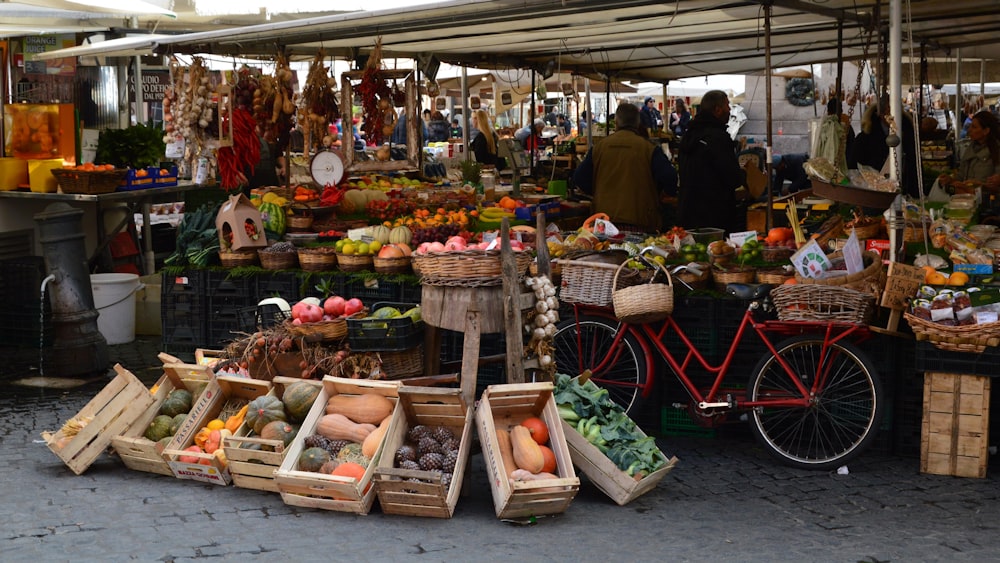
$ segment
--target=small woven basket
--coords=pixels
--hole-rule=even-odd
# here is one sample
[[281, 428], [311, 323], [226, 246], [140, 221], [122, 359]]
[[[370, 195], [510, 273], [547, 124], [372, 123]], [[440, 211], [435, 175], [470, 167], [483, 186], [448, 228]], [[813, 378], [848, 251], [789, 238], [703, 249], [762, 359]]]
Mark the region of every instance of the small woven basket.
[[975, 353], [982, 353], [988, 347], [994, 347], [1000, 345], [1000, 322], [958, 326], [947, 326], [915, 316], [908, 312], [903, 314], [918, 341], [923, 340], [929, 341], [936, 348], [947, 351]]
[[777, 286], [770, 292], [780, 321], [812, 321], [843, 322], [861, 324], [867, 323], [874, 311], [874, 298], [871, 294], [843, 287], [795, 284]]
[[925, 222], [921, 223], [907, 221], [904, 226], [902, 238], [903, 237], [903, 243], [924, 242], [924, 236], [928, 227], [928, 223]]
[[412, 261], [410, 256], [395, 257], [389, 258], [381, 258], [374, 255], [373, 260], [374, 271], [380, 273], [406, 273], [411, 271], [411, 265]]
[[262, 249], [258, 249], [258, 254], [260, 258], [262, 268], [269, 270], [282, 270], [296, 268], [298, 264], [298, 257], [297, 252], [274, 252]]
[[312, 210], [309, 206], [299, 202], [295, 202], [289, 207], [293, 214], [287, 218], [287, 230], [291, 232], [309, 232], [314, 221], [314, 216]]
[[[296, 325], [289, 321], [284, 324], [284, 328], [290, 333], [295, 336], [309, 339], [316, 338], [326, 341], [340, 341], [347, 337], [348, 333], [347, 317], [333, 320], [308, 323]], [[362, 318], [367, 314], [367, 310], [350, 317], [351, 318]]]
[[352, 272], [359, 271], [372, 270], [373, 266], [373, 257], [370, 255], [349, 255], [337, 252], [336, 255], [339, 270]]
[[423, 373], [424, 363], [423, 344], [414, 348], [406, 350], [390, 352], [378, 352], [379, 357], [381, 358], [382, 366], [381, 370], [384, 378], [390, 380], [418, 376]]
[[[618, 288], [619, 277], [626, 264], [624, 263], [616, 269], [612, 284], [612, 296], [615, 316], [623, 322], [637, 324], [656, 322], [667, 318], [673, 311], [674, 304], [673, 285], [670, 274], [662, 265], [658, 265], [657, 269], [646, 283]], [[661, 272], [664, 276], [667, 283], [658, 283], [657, 279]]]
[[715, 268], [712, 274], [716, 289], [721, 292], [725, 292], [726, 286], [730, 283], [753, 283], [756, 273], [755, 268], [744, 267], [739, 268], [733, 268], [725, 271]]
[[[501, 250], [467, 250], [452, 252], [432, 252], [411, 256], [415, 271], [419, 270], [422, 284], [442, 286], [475, 287], [502, 285]], [[527, 270], [532, 257], [526, 252], [514, 252], [518, 280], [522, 279]]]
[[675, 278], [692, 289], [701, 289], [706, 287], [712, 278], [712, 268], [710, 263], [704, 262], [696, 263], [700, 270], [699, 275], [686, 269], [673, 274]]
[[763, 247], [761, 250], [761, 257], [766, 262], [773, 263], [788, 262], [796, 250], [785, 247]]
[[299, 264], [301, 269], [307, 271], [327, 271], [336, 269], [337, 265], [337, 258], [336, 251], [331, 247], [310, 247], [297, 249]]
[[848, 237], [852, 229], [856, 232], [858, 239], [863, 240], [868, 239], [877, 238], [882, 229], [882, 222], [880, 221], [854, 227], [846, 224], [844, 228], [844, 232]]
[[93, 171], [75, 170], [56, 168], [51, 171], [63, 193], [78, 194], [99, 194], [115, 192], [128, 173], [128, 169], [122, 169], [106, 171]]
[[756, 283], [778, 285], [784, 284], [788, 279], [794, 279], [794, 270], [781, 268], [776, 269], [760, 270], [756, 270]]
[[242, 250], [228, 252], [220, 251], [219, 255], [221, 266], [228, 268], [235, 268], [239, 267], [252, 266], [258, 264], [259, 258], [257, 250]]
[[[860, 272], [850, 274], [819, 279], [807, 278], [796, 272], [795, 276], [799, 284], [809, 284], [827, 286], [841, 286], [872, 294], [876, 298], [880, 297], [885, 285], [886, 277], [885, 268], [878, 252], [864, 252], [863, 257], [866, 267]], [[835, 252], [827, 256], [832, 261], [843, 256], [842, 252]]]

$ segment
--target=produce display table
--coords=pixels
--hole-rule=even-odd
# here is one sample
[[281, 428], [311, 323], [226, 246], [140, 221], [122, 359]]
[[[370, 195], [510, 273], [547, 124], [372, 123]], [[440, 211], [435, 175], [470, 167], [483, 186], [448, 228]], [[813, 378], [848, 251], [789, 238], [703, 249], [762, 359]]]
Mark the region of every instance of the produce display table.
[[[81, 194], [47, 193], [24, 191], [0, 191], [0, 198], [4, 199], [61, 202], [73, 204], [95, 204], [97, 208], [97, 247], [90, 259], [91, 262], [105, 250], [115, 236], [125, 228], [137, 210], [141, 210], [143, 221], [143, 249], [144, 263], [143, 274], [149, 274], [155, 272], [150, 215], [152, 204], [174, 201], [184, 192], [203, 187], [189, 182], [179, 182], [177, 186], [162, 187], [98, 194]], [[111, 205], [118, 203], [124, 203], [130, 208], [124, 219], [113, 229], [109, 232], [105, 229], [102, 215]]]

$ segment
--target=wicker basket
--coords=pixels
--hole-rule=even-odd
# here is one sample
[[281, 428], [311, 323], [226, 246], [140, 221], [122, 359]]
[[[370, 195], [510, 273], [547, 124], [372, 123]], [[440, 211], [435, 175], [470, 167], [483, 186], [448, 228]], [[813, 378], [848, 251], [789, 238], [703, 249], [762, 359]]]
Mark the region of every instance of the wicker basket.
[[[576, 260], [557, 260], [561, 267], [561, 280], [559, 297], [560, 301], [607, 307], [612, 305], [612, 290], [616, 273], [620, 265]], [[618, 282], [618, 287], [626, 287], [630, 285], [635, 285], [643, 281], [639, 273], [633, 270], [624, 271]]]
[[775, 287], [770, 293], [776, 307], [779, 320], [786, 321], [812, 321], [843, 322], [863, 324], [868, 322], [875, 308], [874, 298], [871, 294], [843, 287], [796, 284], [788, 284]]
[[[885, 267], [882, 263], [880, 254], [876, 252], [865, 252], [863, 256], [865, 261], [868, 265], [859, 273], [837, 276], [820, 279], [807, 278], [796, 272], [795, 277], [800, 284], [811, 284], [827, 286], [840, 286], [865, 292], [879, 298], [884, 288], [886, 277]], [[835, 252], [827, 256], [831, 261], [842, 257], [842, 252]]]
[[290, 232], [310, 232], [314, 220], [314, 216], [312, 210], [309, 206], [299, 202], [295, 202], [289, 207], [293, 214], [287, 218], [287, 230]]
[[700, 270], [699, 274], [690, 271], [685, 269], [674, 274], [674, 278], [681, 282], [692, 289], [701, 289], [707, 286], [712, 278], [712, 268], [711, 263], [703, 262], [696, 263]]
[[375, 255], [373, 258], [373, 265], [375, 272], [382, 273], [406, 273], [411, 271], [411, 267], [412, 261], [410, 256], [395, 257], [389, 258], [381, 258]]
[[51, 171], [63, 193], [76, 194], [99, 194], [115, 192], [128, 173], [128, 169], [122, 169], [107, 171], [90, 171], [56, 168]]
[[726, 286], [730, 283], [753, 283], [756, 273], [755, 268], [744, 267], [728, 269], [724, 271], [717, 268], [713, 269], [712, 276], [716, 289], [720, 292], [725, 292]]
[[[452, 252], [431, 252], [412, 256], [414, 269], [419, 270], [422, 284], [442, 286], [477, 287], [502, 285], [501, 250], [467, 250]], [[518, 279], [523, 277], [532, 258], [527, 252], [514, 252]]]
[[339, 270], [351, 272], [373, 270], [373, 257], [370, 255], [349, 255], [338, 252], [336, 256]]
[[259, 258], [257, 250], [242, 250], [229, 252], [219, 251], [220, 262], [223, 267], [232, 268], [250, 266], [258, 264]]
[[424, 368], [424, 363], [423, 344], [414, 348], [406, 350], [391, 352], [377, 352], [382, 362], [382, 372], [384, 379], [398, 379], [422, 375]]
[[790, 269], [778, 268], [777, 269], [761, 270], [756, 270], [756, 283], [778, 285], [784, 284], [788, 279], [794, 279], [794, 270]]
[[258, 254], [260, 258], [262, 268], [269, 270], [283, 270], [296, 268], [298, 264], [298, 257], [297, 252], [274, 252], [263, 249], [259, 249]]
[[[333, 320], [308, 323], [296, 325], [289, 321], [284, 324], [284, 328], [290, 333], [295, 336], [309, 339], [318, 338], [324, 341], [340, 341], [347, 337], [348, 333], [347, 321], [346, 317]], [[367, 310], [354, 316], [350, 318], [361, 318], [367, 314]]]
[[[656, 322], [664, 319], [672, 314], [674, 305], [672, 280], [668, 271], [661, 264], [646, 283], [622, 287], [618, 286], [620, 275], [627, 263], [623, 263], [616, 269], [612, 284], [612, 296], [615, 316], [623, 322], [637, 324]], [[661, 272], [665, 276], [666, 283], [658, 283], [658, 276]]]
[[766, 262], [773, 263], [788, 262], [791, 257], [794, 253], [795, 249], [784, 247], [779, 247], [765, 247], [761, 248], [761, 257]]
[[337, 265], [337, 257], [335, 249], [331, 247], [311, 247], [307, 248], [299, 248], [297, 251], [299, 264], [301, 269], [307, 271], [327, 271], [336, 269]]
[[863, 240], [877, 238], [882, 230], [882, 221], [878, 221], [860, 226], [852, 226], [848, 224], [845, 224], [844, 233], [849, 236], [852, 229], [855, 231], [858, 239]]
[[915, 222], [908, 222], [905, 223], [902, 236], [904, 243], [923, 243], [925, 239], [924, 239], [929, 223], [925, 222], [919, 224]]
[[994, 347], [1000, 345], [1000, 322], [958, 326], [947, 326], [920, 318], [909, 313], [904, 313], [904, 317], [909, 324], [915, 335], [917, 340], [927, 340], [935, 347], [942, 350], [958, 352], [981, 353], [988, 347]]

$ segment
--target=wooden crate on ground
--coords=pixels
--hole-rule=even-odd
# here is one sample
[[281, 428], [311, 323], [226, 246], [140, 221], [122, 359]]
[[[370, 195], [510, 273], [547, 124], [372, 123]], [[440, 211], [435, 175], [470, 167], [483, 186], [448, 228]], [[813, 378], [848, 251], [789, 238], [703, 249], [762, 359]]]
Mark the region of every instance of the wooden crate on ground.
[[141, 381], [119, 364], [114, 365], [116, 377], [76, 415], [72, 420], [87, 422], [73, 437], [66, 436], [63, 429], [54, 432], [46, 431], [41, 434], [50, 450], [78, 475], [83, 473], [108, 447], [114, 437], [126, 432], [149, 407], [155, 399]]
[[[273, 475], [281, 464], [287, 451], [282, 441], [264, 439], [257, 436], [250, 436], [251, 430], [248, 424], [244, 422], [234, 435], [224, 439], [223, 444], [234, 485], [238, 487], [276, 492], [280, 492]], [[267, 394], [282, 399], [287, 388], [297, 382], [323, 387], [319, 380], [305, 380], [278, 376], [272, 380], [272, 388]], [[270, 450], [258, 449], [249, 449], [254, 443]]]
[[[459, 389], [401, 386], [398, 392], [402, 415], [393, 431], [387, 435], [383, 455], [379, 461], [375, 477], [377, 494], [382, 512], [390, 514], [448, 518], [453, 516], [461, 489], [471, 445], [473, 410], [467, 407]], [[450, 483], [447, 487], [441, 480], [441, 472], [402, 469], [394, 467], [395, 451], [404, 444], [408, 432], [414, 425], [424, 425], [429, 427], [442, 426], [448, 428], [459, 440], [458, 456]], [[407, 479], [421, 479], [419, 483]]]
[[124, 433], [112, 439], [112, 447], [124, 464], [130, 469], [171, 476], [175, 475], [163, 457], [162, 451], [157, 451], [156, 443], [145, 437], [147, 427], [159, 413], [163, 401], [176, 389], [186, 389], [192, 393], [192, 408], [197, 402], [201, 393], [213, 376], [210, 369], [182, 363], [166, 354], [161, 354], [160, 358], [164, 362], [164, 374], [154, 386], [155, 391], [151, 391], [154, 401], [134, 424]]
[[989, 377], [982, 376], [936, 373], [925, 373], [920, 466], [921, 473], [982, 478], [986, 476], [988, 456], [989, 408], [991, 382]]
[[[209, 383], [168, 446], [164, 450], [162, 454], [177, 479], [191, 480], [220, 485], [228, 485], [232, 480], [228, 465], [213, 454], [182, 451], [194, 443], [194, 438], [198, 431], [210, 421], [219, 417], [229, 402], [245, 404], [253, 399], [268, 393], [271, 386], [270, 382], [238, 377], [220, 376]], [[193, 463], [179, 460], [180, 456], [189, 456], [199, 461]]]
[[637, 481], [622, 470], [598, 448], [586, 440], [572, 425], [562, 420], [562, 425], [569, 451], [574, 465], [596, 486], [619, 505], [624, 505], [653, 489], [673, 468], [678, 461], [676, 457], [669, 458], [666, 465]]
[[[528, 384], [506, 384], [489, 386], [482, 395], [476, 415], [478, 433], [493, 497], [497, 517], [503, 519], [517, 519], [562, 513], [566, 510], [578, 491], [580, 482], [575, 474], [558, 413], [552, 394], [553, 388], [552, 383], [532, 383]], [[498, 428], [508, 430], [528, 417], [540, 417], [549, 429], [550, 446], [556, 459], [558, 479], [539, 480], [528, 483], [511, 481], [506, 474], [500, 454], [497, 433]]]
[[399, 382], [348, 379], [326, 376], [323, 380], [323, 388], [275, 475], [275, 479], [284, 502], [289, 505], [361, 514], [368, 514], [377, 496], [373, 481], [375, 471], [387, 441], [383, 439], [360, 481], [352, 478], [298, 470], [298, 459], [304, 448], [304, 438], [313, 434], [320, 418], [325, 415], [326, 404], [330, 397], [339, 394], [359, 395], [369, 393], [375, 393], [389, 398], [395, 405], [386, 435], [393, 433], [401, 415], [398, 399]]

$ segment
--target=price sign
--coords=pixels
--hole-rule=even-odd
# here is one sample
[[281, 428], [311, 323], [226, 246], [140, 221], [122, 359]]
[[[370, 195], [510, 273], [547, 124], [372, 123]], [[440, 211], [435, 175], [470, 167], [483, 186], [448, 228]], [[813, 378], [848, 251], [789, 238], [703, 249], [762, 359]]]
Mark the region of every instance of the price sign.
[[923, 269], [899, 263], [890, 263], [885, 288], [880, 305], [887, 308], [898, 310], [904, 310], [908, 305], [907, 300], [915, 295], [920, 286], [924, 283], [925, 273]]

